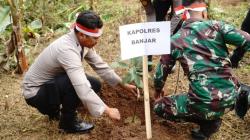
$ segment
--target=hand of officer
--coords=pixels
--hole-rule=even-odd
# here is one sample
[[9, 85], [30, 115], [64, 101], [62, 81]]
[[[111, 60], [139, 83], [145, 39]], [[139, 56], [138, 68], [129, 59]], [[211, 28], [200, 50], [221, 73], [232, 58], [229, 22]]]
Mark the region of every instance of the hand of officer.
[[120, 116], [119, 110], [116, 108], [112, 108], [106, 107], [105, 112], [111, 119], [120, 120], [121, 117]]
[[232, 68], [237, 68], [239, 65], [239, 61], [241, 60], [245, 53], [246, 52], [243, 48], [239, 47], [238, 48], [234, 50], [232, 55], [231, 55], [230, 59], [232, 66]]
[[133, 93], [133, 95], [137, 96], [137, 89], [135, 85], [129, 84], [121, 84], [122, 88], [126, 90], [131, 93]]

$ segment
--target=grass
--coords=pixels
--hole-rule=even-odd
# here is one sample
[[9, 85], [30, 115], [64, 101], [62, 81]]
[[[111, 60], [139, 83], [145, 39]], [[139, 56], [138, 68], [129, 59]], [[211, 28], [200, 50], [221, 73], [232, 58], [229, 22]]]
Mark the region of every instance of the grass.
[[[212, 19], [221, 20], [225, 21], [239, 28], [246, 15], [248, 11], [248, 6], [249, 8], [248, 2], [241, 2], [236, 5], [227, 4], [223, 3], [223, 0], [212, 0], [211, 6], [211, 10], [209, 14], [210, 14]], [[230, 1], [229, 2], [230, 4]]]

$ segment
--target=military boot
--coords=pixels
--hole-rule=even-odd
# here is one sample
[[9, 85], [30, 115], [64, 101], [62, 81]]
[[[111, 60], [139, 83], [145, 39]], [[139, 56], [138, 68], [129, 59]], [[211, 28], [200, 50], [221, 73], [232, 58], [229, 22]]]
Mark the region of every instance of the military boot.
[[192, 139], [195, 140], [207, 140], [208, 138], [199, 130], [201, 129], [193, 129], [191, 132]]
[[221, 125], [222, 121], [221, 119], [216, 119], [218, 120], [203, 120], [199, 123], [200, 127], [200, 129], [195, 129], [191, 131], [191, 135], [194, 140], [206, 140], [210, 138], [210, 136], [218, 131]]
[[237, 116], [238, 116], [242, 119], [244, 119], [244, 117], [247, 112], [249, 108], [248, 98], [250, 91], [250, 87], [244, 84], [241, 84], [240, 88], [240, 92], [236, 100], [235, 108], [235, 112]]

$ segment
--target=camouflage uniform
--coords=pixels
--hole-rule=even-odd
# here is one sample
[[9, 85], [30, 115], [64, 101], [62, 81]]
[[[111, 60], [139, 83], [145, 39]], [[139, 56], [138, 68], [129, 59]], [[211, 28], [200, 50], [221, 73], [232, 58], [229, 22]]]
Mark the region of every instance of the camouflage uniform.
[[171, 54], [165, 55], [162, 56], [159, 64], [158, 64], [154, 79], [155, 89], [160, 92], [164, 86], [166, 79], [177, 59], [180, 63], [185, 73], [189, 80], [189, 90], [187, 94], [174, 95], [165, 97], [155, 102], [154, 110], [156, 114], [166, 119], [171, 120], [187, 119], [188, 118], [197, 117], [203, 120], [218, 120], [224, 113], [225, 109], [233, 107], [238, 91], [238, 83], [237, 79], [233, 77], [232, 72], [231, 63], [229, 57], [229, 53], [226, 44], [230, 44], [241, 47], [246, 51], [250, 50], [250, 36], [245, 32], [235, 29], [234, 27], [223, 22], [215, 21], [204, 21], [196, 19], [188, 19], [183, 24], [181, 29], [176, 34], [171, 37]]

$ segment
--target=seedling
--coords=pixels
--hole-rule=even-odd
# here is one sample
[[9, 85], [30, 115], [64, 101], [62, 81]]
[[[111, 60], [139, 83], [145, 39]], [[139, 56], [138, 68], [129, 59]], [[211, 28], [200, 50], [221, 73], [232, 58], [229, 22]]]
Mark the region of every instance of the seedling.
[[129, 60], [129, 63], [127, 63], [120, 61], [112, 63], [111, 67], [112, 66], [114, 68], [122, 68], [127, 70], [128, 71], [123, 78], [123, 83], [134, 83], [136, 85], [137, 89], [137, 98], [134, 105], [133, 115], [132, 117], [128, 117], [125, 121], [125, 123], [129, 123], [129, 122], [133, 123], [140, 122], [140, 120], [136, 115], [136, 111], [138, 103], [140, 96], [140, 90], [138, 90], [143, 88], [142, 75], [142, 57], [136, 57], [138, 58], [133, 58]]
[[142, 79], [142, 58], [140, 57], [135, 57], [137, 58], [133, 58], [129, 60], [129, 63], [124, 62], [120, 61], [112, 63], [111, 67], [112, 66], [114, 68], [122, 68], [127, 70], [128, 71], [123, 78], [123, 83], [133, 83], [135, 84], [137, 88], [143, 88], [143, 83], [141, 77]]

